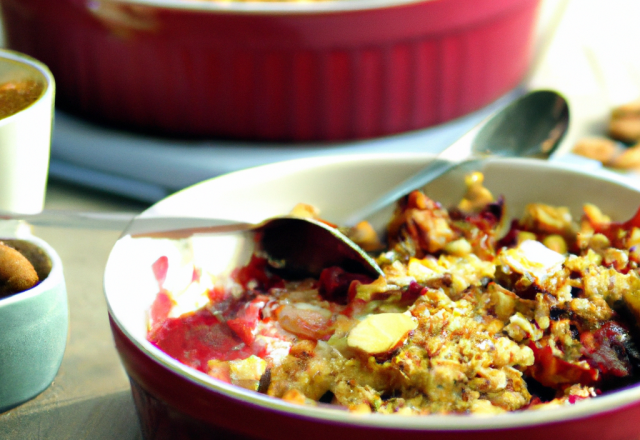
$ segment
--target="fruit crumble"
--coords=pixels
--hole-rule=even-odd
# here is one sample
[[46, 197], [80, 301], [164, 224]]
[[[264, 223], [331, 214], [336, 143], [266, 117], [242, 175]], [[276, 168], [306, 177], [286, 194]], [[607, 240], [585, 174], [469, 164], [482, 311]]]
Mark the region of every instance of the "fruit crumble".
[[[458, 205], [447, 209], [423, 192], [414, 191], [399, 202], [384, 237], [377, 237], [367, 224], [343, 232], [372, 252], [385, 275], [376, 279], [328, 266], [318, 279], [284, 279], [272, 269], [267, 258], [257, 250], [249, 264], [234, 271], [230, 279], [222, 279], [193, 266], [190, 281], [180, 288], [167, 288], [165, 280], [171, 269], [165, 256], [153, 264], [160, 291], [150, 311], [148, 341], [177, 360], [222, 381], [299, 404], [340, 406], [354, 412], [413, 415], [442, 414], [494, 414], [519, 410], [534, 410], [575, 403], [637, 382], [640, 356], [634, 341], [640, 312], [640, 213], [625, 222], [613, 222], [595, 206], [585, 204], [581, 218], [573, 219], [568, 209], [532, 202], [517, 220], [505, 219], [505, 199], [495, 197], [484, 187], [481, 173], [467, 175], [467, 194]], [[305, 208], [305, 215], [319, 216], [317, 210]]]

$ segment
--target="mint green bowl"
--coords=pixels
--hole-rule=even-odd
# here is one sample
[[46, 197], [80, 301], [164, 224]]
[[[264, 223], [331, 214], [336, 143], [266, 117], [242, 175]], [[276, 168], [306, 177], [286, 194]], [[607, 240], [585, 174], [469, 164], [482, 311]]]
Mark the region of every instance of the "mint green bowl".
[[[18, 237], [18, 239], [35, 245], [44, 252], [45, 261], [47, 257], [51, 264], [51, 270], [41, 282], [31, 289], [8, 297], [0, 298], [0, 413], [10, 409], [38, 395], [50, 385], [58, 372], [65, 350], [69, 324], [67, 295], [61, 259], [53, 248], [38, 237]], [[15, 238], [5, 237], [0, 240], [12, 240]]]

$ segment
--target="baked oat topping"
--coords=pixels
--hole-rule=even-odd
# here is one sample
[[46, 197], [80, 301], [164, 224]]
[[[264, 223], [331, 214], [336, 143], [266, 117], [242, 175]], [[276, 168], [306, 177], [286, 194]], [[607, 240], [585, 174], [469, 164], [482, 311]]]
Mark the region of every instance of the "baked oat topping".
[[[637, 382], [640, 355], [634, 342], [640, 313], [640, 250], [640, 214], [626, 222], [613, 222], [594, 205], [585, 205], [582, 217], [574, 220], [567, 208], [531, 203], [520, 217], [505, 228], [505, 200], [494, 197], [482, 184], [482, 174], [467, 177], [468, 192], [458, 206], [447, 209], [418, 190], [402, 199], [388, 225], [387, 237], [372, 237], [372, 228], [361, 225], [351, 234], [354, 241], [387, 245], [375, 256], [386, 276], [373, 279], [335, 267], [326, 268], [318, 279], [286, 280], [270, 272], [268, 261], [257, 252], [248, 266], [237, 270], [231, 280], [219, 280], [194, 268], [192, 280], [182, 289], [165, 289], [166, 259], [160, 258], [154, 267], [161, 289], [150, 313], [148, 340], [172, 357], [215, 378], [297, 404], [335, 404], [355, 412], [414, 415], [463, 413], [496, 414], [508, 411], [541, 409], [574, 403]], [[198, 309], [186, 310], [181, 304], [181, 294], [199, 292]], [[304, 215], [319, 215], [316, 210], [307, 208]]]

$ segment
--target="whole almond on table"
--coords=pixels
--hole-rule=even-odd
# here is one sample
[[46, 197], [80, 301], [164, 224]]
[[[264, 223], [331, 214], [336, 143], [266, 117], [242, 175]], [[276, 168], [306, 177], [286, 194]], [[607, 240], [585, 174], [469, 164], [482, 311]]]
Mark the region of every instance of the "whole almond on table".
[[640, 169], [640, 143], [629, 148], [624, 150], [623, 152], [608, 163], [611, 167], [615, 168], [628, 170], [633, 169]]
[[608, 135], [613, 138], [628, 143], [634, 143], [640, 141], [640, 99], [617, 107], [612, 111], [608, 129]]
[[572, 152], [578, 155], [599, 161], [604, 164], [609, 163], [617, 155], [618, 145], [614, 140], [604, 137], [587, 137], [578, 141], [574, 146]]

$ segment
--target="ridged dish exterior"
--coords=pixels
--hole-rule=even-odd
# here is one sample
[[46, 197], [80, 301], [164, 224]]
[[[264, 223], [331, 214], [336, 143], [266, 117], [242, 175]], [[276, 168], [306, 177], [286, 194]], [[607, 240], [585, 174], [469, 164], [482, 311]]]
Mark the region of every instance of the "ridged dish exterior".
[[212, 438], [270, 440], [294, 440], [303, 435], [306, 440], [351, 440], [355, 439], [384, 440], [391, 438], [401, 438], [405, 440], [509, 440], [571, 439], [590, 440], [638, 438], [635, 423], [629, 422], [640, 417], [640, 403], [635, 403], [608, 413], [604, 412], [581, 420], [575, 419], [530, 426], [501, 429], [454, 431], [420, 430], [375, 427], [364, 424], [346, 424], [319, 417], [312, 418], [267, 408], [211, 391], [170, 370], [144, 353], [122, 332], [114, 321], [109, 319], [117, 348], [130, 379], [133, 396], [145, 440], [203, 440]]
[[58, 84], [58, 108], [101, 122], [154, 133], [257, 140], [303, 141], [368, 138], [427, 127], [461, 116], [488, 104], [520, 83], [529, 66], [538, 0], [434, 0], [361, 10], [294, 13], [256, 13], [167, 8], [122, 2], [79, 0], [2, 0], [8, 47], [38, 58], [50, 67]]

